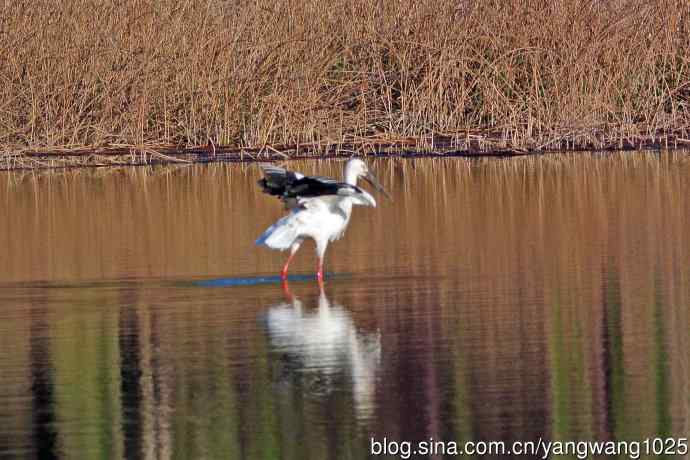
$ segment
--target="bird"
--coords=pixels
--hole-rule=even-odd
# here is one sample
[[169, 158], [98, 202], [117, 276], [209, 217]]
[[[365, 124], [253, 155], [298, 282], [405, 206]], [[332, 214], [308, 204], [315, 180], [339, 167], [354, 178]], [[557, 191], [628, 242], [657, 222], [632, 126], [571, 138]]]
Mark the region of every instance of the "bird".
[[324, 256], [329, 243], [339, 239], [343, 236], [350, 220], [353, 205], [372, 207], [376, 207], [377, 203], [373, 196], [356, 184], [361, 177], [388, 198], [392, 198], [369, 169], [366, 163], [358, 158], [352, 158], [345, 163], [343, 183], [331, 178], [316, 176], [308, 176], [270, 164], [264, 163], [260, 164], [264, 176], [258, 183], [264, 193], [277, 197], [284, 202], [288, 214], [269, 227], [256, 241], [257, 245], [279, 250], [289, 250], [289, 255], [281, 272], [281, 280], [287, 280], [289, 264], [305, 239], [309, 238], [315, 240], [317, 260], [317, 281], [322, 282], [324, 277], [323, 270]]
[[278, 363], [282, 371], [276, 374], [288, 376], [298, 374], [309, 382], [317, 382], [322, 389], [328, 392], [336, 390], [343, 382], [342, 377], [351, 378], [353, 399], [356, 413], [362, 420], [371, 417], [375, 402], [377, 377], [380, 369], [382, 349], [380, 330], [366, 330], [358, 326], [348, 308], [337, 302], [329, 300], [324, 291], [323, 285], [319, 285], [319, 293], [316, 302], [311, 296], [304, 301], [288, 293], [286, 300], [267, 306], [263, 315], [263, 323], [274, 355], [280, 356]]

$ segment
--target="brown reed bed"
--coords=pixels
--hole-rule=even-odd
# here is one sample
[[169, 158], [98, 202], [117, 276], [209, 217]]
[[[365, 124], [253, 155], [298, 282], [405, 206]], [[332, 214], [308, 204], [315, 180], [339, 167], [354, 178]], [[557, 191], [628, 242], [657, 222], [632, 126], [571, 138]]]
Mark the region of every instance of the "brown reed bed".
[[548, 0], [464, 1], [286, 0], [177, 2], [170, 0], [116, 2], [112, 0], [37, 1], [0, 2], [0, 169], [80, 165], [130, 164], [389, 152], [523, 153], [548, 151], [690, 146], [690, 10], [685, 0]]

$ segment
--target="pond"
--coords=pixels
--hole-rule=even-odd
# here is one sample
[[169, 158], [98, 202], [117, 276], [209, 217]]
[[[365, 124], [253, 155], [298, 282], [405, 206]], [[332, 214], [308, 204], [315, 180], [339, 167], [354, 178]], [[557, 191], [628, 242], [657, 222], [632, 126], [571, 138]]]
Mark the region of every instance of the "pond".
[[[313, 244], [305, 243], [292, 264], [288, 293], [276, 280], [286, 254], [254, 246], [255, 238], [284, 213], [280, 202], [258, 190], [259, 168], [255, 165], [220, 164], [0, 175], [0, 458], [53, 457], [282, 459], [367, 458], [382, 450], [382, 442], [475, 441], [630, 440], [687, 436], [690, 425], [690, 314], [690, 160], [686, 154], [646, 153], [558, 155], [508, 159], [385, 159], [368, 161], [394, 198], [392, 202], [377, 194], [378, 208], [356, 208], [345, 237], [328, 248], [324, 289], [312, 279], [315, 261]], [[287, 165], [308, 174], [341, 176], [342, 161], [295, 161]], [[425, 458], [389, 450], [390, 458]]]

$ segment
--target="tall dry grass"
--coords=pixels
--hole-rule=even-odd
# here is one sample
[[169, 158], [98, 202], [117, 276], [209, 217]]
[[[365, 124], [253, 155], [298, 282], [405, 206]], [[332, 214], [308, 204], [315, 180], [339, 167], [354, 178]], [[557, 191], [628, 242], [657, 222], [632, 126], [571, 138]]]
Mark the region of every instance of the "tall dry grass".
[[197, 145], [209, 142], [238, 147], [305, 144], [331, 145], [363, 139], [414, 139], [418, 146], [432, 147], [439, 138], [469, 148], [476, 141], [491, 140], [496, 147], [531, 148], [596, 147], [645, 139], [690, 138], [690, 8], [686, 0], [455, 0], [404, 1], [400, 0], [272, 0], [244, 1], [115, 0], [15, 1], [0, 1], [0, 146], [3, 151], [132, 145]]

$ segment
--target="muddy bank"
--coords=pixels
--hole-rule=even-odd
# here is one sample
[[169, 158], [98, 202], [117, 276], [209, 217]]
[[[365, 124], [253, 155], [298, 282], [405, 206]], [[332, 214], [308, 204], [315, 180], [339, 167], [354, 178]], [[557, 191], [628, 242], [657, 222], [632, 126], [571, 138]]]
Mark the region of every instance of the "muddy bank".
[[384, 157], [388, 156], [451, 157], [505, 157], [573, 152], [656, 150], [690, 150], [690, 137], [683, 132], [658, 137], [653, 136], [611, 141], [604, 141], [593, 138], [589, 141], [577, 141], [569, 137], [557, 138], [543, 145], [521, 148], [508, 146], [504, 140], [469, 133], [464, 139], [439, 136], [432, 138], [415, 139], [411, 138], [392, 140], [366, 139], [334, 144], [312, 144], [270, 145], [242, 148], [226, 145], [217, 145], [210, 141], [205, 145], [182, 148], [168, 145], [120, 146], [101, 148], [57, 149], [31, 150], [0, 154], [0, 170], [11, 170], [148, 165], [182, 163], [238, 162], [273, 161], [297, 159], [345, 157], [354, 155]]

